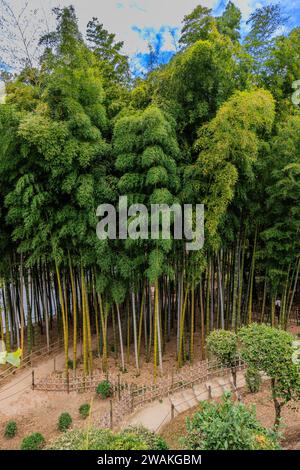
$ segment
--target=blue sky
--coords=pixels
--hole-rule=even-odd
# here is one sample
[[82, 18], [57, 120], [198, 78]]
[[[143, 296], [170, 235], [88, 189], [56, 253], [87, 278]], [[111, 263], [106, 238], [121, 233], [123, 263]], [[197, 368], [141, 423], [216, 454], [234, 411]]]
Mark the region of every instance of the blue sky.
[[[29, 0], [29, 5], [33, 8], [39, 8], [43, 11], [45, 16], [49, 17], [49, 12], [53, 6], [66, 6], [71, 3], [75, 6], [81, 30], [84, 31], [87, 23], [93, 16], [98, 18], [109, 31], [116, 33], [117, 39], [124, 41], [124, 52], [130, 56], [132, 64], [137, 72], [143, 72], [143, 68], [148, 52], [148, 44], [151, 43], [154, 49], [159, 52], [160, 61], [167, 62], [176, 49], [176, 38], [179, 34], [183, 17], [190, 12], [200, 3], [205, 6], [212, 8], [215, 14], [220, 14], [227, 4], [227, 0], [72, 0]], [[233, 0], [243, 13], [243, 29], [247, 28], [245, 22], [249, 16], [255, 9], [264, 5], [275, 3], [281, 3], [284, 9], [290, 15], [289, 28], [300, 25], [300, 0]], [[25, 0], [7, 0], [13, 5], [22, 5]]]

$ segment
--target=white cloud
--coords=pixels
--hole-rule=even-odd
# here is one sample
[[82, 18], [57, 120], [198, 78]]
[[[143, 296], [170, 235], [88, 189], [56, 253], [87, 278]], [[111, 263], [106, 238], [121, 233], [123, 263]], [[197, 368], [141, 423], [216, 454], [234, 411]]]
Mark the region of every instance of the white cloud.
[[[29, 0], [29, 5], [33, 8], [42, 8], [46, 16], [53, 6], [68, 6], [71, 2], [75, 7], [80, 25], [80, 29], [84, 32], [88, 21], [93, 17], [98, 17], [107, 30], [115, 33], [118, 40], [124, 41], [124, 52], [130, 55], [140, 52], [147, 52], [147, 42], [131, 27], [136, 26], [141, 29], [148, 28], [154, 28], [158, 30], [163, 26], [180, 27], [183, 17], [194, 9], [199, 3], [210, 8], [214, 8], [220, 5], [221, 0]], [[266, 4], [274, 3], [274, 0], [233, 0], [236, 5], [241, 9], [244, 19], [248, 18], [251, 13], [256, 8]], [[164, 49], [167, 49], [172, 42], [167, 32], [165, 40]], [[19, 5], [24, 4], [24, 0], [6, 0], [12, 5]], [[287, 4], [292, 5], [295, 0], [281, 0], [283, 4]]]
[[[98, 18], [108, 30], [115, 33], [118, 40], [124, 41], [124, 51], [130, 55], [138, 51], [143, 52], [147, 50], [147, 46], [145, 42], [131, 27], [136, 26], [143, 28], [151, 27], [158, 29], [163, 25], [179, 26], [184, 16], [192, 11], [199, 3], [209, 7], [213, 7], [217, 0], [48, 0], [44, 1], [40, 0], [29, 0], [29, 3], [32, 8], [42, 8], [47, 13], [53, 6], [66, 6], [73, 4], [76, 10], [81, 30], [84, 31], [88, 22], [93, 16]], [[7, 0], [12, 5], [22, 5], [25, 0]]]

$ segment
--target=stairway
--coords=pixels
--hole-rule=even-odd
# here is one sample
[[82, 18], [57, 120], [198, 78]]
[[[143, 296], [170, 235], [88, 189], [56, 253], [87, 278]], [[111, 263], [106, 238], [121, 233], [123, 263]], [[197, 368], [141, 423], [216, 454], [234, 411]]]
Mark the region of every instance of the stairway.
[[[161, 427], [171, 421], [172, 417], [184, 412], [195, 407], [201, 402], [207, 400], [220, 398], [226, 392], [236, 393], [231, 374], [220, 376], [216, 376], [204, 382], [195, 384], [192, 388], [183, 389], [172, 394], [162, 400], [151, 403], [147, 407], [137, 410], [126, 425], [142, 425], [157, 433]], [[243, 370], [237, 373], [237, 389], [245, 385], [245, 379]]]
[[[199, 384], [195, 384], [192, 388], [177, 392], [169, 396], [169, 400], [174, 407], [175, 415], [179, 414], [187, 410], [196, 406], [199, 402], [211, 399], [215, 399], [221, 397], [226, 392], [234, 392], [235, 388], [234, 389], [232, 378], [230, 375], [220, 377], [216, 377]], [[243, 371], [237, 373], [237, 388], [245, 386], [245, 379]]]

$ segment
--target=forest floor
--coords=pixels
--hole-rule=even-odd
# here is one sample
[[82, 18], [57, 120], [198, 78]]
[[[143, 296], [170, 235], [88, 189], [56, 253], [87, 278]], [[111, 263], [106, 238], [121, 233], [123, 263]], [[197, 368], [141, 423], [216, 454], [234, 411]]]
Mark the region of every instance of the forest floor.
[[[247, 393], [246, 389], [240, 390], [242, 397], [242, 401], [248, 406], [255, 405], [258, 420], [266, 427], [272, 428], [275, 416], [274, 411], [274, 407], [269, 383], [264, 383], [259, 392], [255, 394]], [[284, 449], [296, 450], [300, 450], [300, 413], [299, 404], [293, 403], [293, 406], [284, 406], [282, 413], [282, 430], [281, 428], [282, 439], [281, 444]], [[186, 418], [191, 417], [198, 410], [198, 405], [177, 416], [160, 430], [160, 435], [164, 437], [170, 448], [174, 450], [178, 450], [182, 449], [182, 445], [180, 439], [186, 435]]]
[[[69, 412], [73, 419], [73, 428], [84, 427], [87, 423], [80, 418], [79, 411], [80, 404], [92, 402], [92, 421], [96, 425], [100, 418], [109, 408], [109, 401], [96, 398], [94, 392], [86, 393], [76, 393], [31, 391], [31, 369], [25, 369], [10, 378], [0, 389], [0, 449], [19, 449], [22, 439], [27, 435], [33, 432], [41, 432], [48, 442], [60, 434], [57, 428], [58, 417], [63, 412]], [[137, 374], [134, 364], [133, 350], [126, 365], [127, 371], [122, 376], [122, 380], [129, 384], [133, 383], [139, 385], [153, 383], [153, 364], [146, 362], [142, 350], [140, 369], [140, 374]], [[273, 409], [266, 392], [264, 390], [265, 395], [251, 395], [245, 399], [257, 403], [258, 419], [269, 419], [271, 426], [273, 419]], [[289, 442], [293, 442], [300, 447], [300, 414], [291, 413], [288, 417], [289, 421], [285, 432], [289, 438]], [[170, 373], [176, 365], [176, 341], [173, 340], [166, 344], [166, 348], [163, 358], [163, 367], [164, 373]], [[54, 355], [42, 360], [34, 364], [35, 376], [37, 380], [52, 373], [54, 369]], [[17, 435], [14, 439], [8, 440], [3, 437], [5, 425], [10, 420], [17, 421], [18, 431]], [[110, 373], [116, 374], [120, 372], [118, 359], [110, 351], [109, 364]], [[64, 360], [64, 353], [55, 354], [55, 362], [56, 370], [63, 370]], [[195, 334], [195, 362], [200, 360], [200, 334]], [[101, 369], [101, 360], [96, 357], [94, 361], [94, 369]], [[300, 332], [300, 327], [293, 327], [289, 330], [295, 335]], [[172, 423], [184, 421], [184, 413], [175, 419]], [[71, 348], [70, 349], [70, 357], [72, 357]], [[289, 411], [284, 411], [284, 415]]]

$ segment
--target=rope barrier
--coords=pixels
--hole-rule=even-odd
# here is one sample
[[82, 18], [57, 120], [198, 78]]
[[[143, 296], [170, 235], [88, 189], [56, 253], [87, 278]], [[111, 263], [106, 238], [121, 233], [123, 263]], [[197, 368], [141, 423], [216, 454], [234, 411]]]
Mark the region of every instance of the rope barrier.
[[18, 384], [27, 378], [32, 375], [31, 372], [30, 373], [21, 379], [19, 381], [4, 388], [0, 388], [0, 394], [5, 391], [11, 388], [13, 388]]
[[27, 386], [21, 390], [19, 390], [19, 391], [9, 395], [3, 398], [0, 398], [0, 402], [4, 401], [18, 394], [23, 392], [29, 388], [30, 388], [30, 385]]

